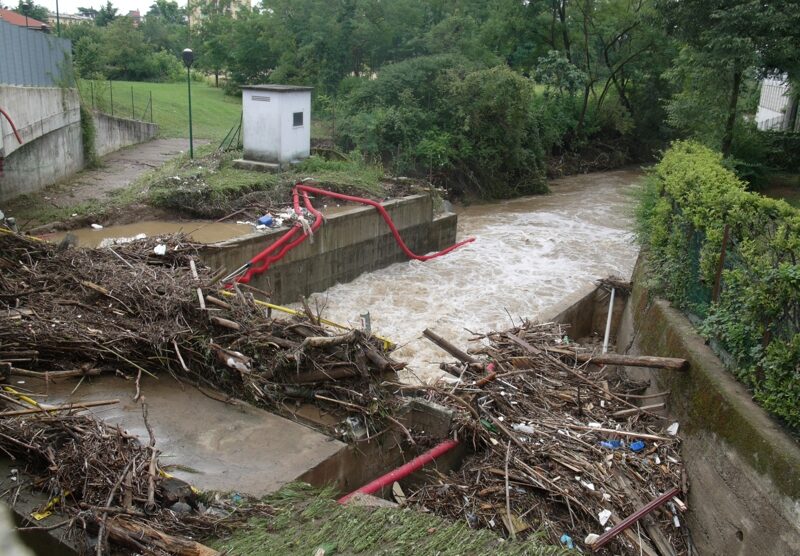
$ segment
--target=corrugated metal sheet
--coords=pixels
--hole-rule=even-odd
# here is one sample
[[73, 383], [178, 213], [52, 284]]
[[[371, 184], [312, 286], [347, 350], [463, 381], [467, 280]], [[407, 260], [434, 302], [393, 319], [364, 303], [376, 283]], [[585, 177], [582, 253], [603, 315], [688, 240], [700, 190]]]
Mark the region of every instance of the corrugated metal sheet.
[[24, 28], [0, 20], [0, 84], [6, 85], [48, 87], [73, 86], [72, 78], [71, 41], [53, 36], [45, 33]]

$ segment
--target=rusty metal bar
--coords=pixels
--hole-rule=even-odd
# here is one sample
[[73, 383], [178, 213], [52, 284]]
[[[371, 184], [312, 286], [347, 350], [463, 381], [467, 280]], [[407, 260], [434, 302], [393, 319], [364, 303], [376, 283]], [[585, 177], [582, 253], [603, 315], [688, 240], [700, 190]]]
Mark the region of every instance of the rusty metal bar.
[[675, 487], [647, 504], [613, 527], [598, 538], [595, 542], [590, 545], [591, 550], [595, 551], [601, 548], [610, 542], [618, 535], [634, 524], [640, 519], [666, 503], [672, 498], [682, 493], [679, 488]]

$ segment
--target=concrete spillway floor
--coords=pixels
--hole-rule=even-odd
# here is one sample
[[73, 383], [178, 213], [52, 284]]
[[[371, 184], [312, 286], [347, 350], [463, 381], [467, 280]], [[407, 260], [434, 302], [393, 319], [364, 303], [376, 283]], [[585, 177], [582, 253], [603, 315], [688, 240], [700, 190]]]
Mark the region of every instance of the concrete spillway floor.
[[[171, 473], [202, 490], [233, 491], [261, 496], [277, 490], [338, 453], [346, 445], [309, 428], [263, 410], [245, 404], [233, 405], [209, 398], [193, 387], [179, 383], [164, 374], [158, 380], [142, 377], [141, 392], [148, 409], [148, 420], [156, 438], [156, 446], [162, 453], [160, 459], [161, 465], [179, 465]], [[26, 380], [25, 387], [49, 394], [39, 402], [53, 404], [119, 398], [121, 403], [89, 410], [108, 424], [119, 425], [146, 445], [150, 441], [142, 415], [141, 403], [134, 403], [135, 383], [118, 377], [106, 376], [84, 381], [75, 394], [70, 394], [77, 384], [74, 380], [47, 386], [39, 380]]]

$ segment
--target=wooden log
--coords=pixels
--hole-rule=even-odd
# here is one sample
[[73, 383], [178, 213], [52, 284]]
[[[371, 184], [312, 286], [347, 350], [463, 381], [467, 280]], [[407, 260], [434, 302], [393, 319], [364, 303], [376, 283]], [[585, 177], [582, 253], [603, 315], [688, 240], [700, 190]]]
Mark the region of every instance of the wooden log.
[[633, 408], [622, 410], [612, 413], [612, 416], [617, 417], [623, 417], [635, 414], [641, 412], [647, 412], [653, 410], [663, 409], [665, 407], [665, 403], [658, 403], [654, 404], [638, 407], [640, 408]]
[[230, 320], [219, 317], [213, 316], [209, 320], [213, 323], [226, 328], [233, 330], [240, 330], [241, 328], [240, 324]]
[[22, 410], [16, 410], [0, 412], [0, 418], [5, 417], [17, 416], [54, 411], [61, 411], [80, 410], [119, 403], [120, 399], [111, 399], [107, 400], [101, 400], [82, 402], [78, 402], [57, 406], [41, 405], [40, 407]]
[[547, 351], [569, 356], [581, 363], [590, 362], [600, 365], [613, 365], [656, 368], [676, 370], [685, 370], [688, 366], [688, 361], [684, 359], [649, 356], [641, 356], [610, 353], [602, 354], [576, 353], [568, 349], [547, 347]]
[[69, 378], [88, 376], [95, 376], [99, 375], [104, 371], [95, 368], [60, 371], [50, 371], [40, 372], [23, 369], [16, 367], [11, 367], [11, 374], [13, 375], [39, 379], [47, 381]]
[[207, 302], [222, 308], [227, 309], [231, 309], [231, 305], [224, 301], [211, 295], [207, 294], [205, 298]]
[[534, 354], [539, 354], [543, 351], [533, 346], [526, 341], [515, 335], [509, 332], [510, 333], [506, 333], [506, 337], [521, 347], [529, 353]]
[[286, 383], [299, 384], [306, 384], [321, 383], [354, 377], [360, 374], [357, 368], [353, 366], [333, 369], [326, 371], [312, 371], [295, 375], [286, 379]]
[[441, 337], [431, 330], [426, 328], [423, 332], [423, 335], [435, 344], [460, 361], [464, 363], [473, 364], [477, 364], [478, 360]]
[[178, 556], [220, 556], [219, 552], [215, 550], [190, 539], [178, 537], [167, 534], [144, 523], [134, 521], [119, 515], [107, 520], [106, 527], [110, 539], [116, 543], [136, 551], [141, 551], [144, 546], [150, 552], [159, 552], [171, 554]]
[[11, 363], [4, 363], [0, 362], [0, 382], [7, 382], [10, 380], [10, 376], [12, 367]]
[[309, 347], [322, 349], [354, 342], [361, 337], [361, 331], [354, 329], [342, 335], [326, 336], [315, 336], [305, 337], [300, 347], [304, 349]]

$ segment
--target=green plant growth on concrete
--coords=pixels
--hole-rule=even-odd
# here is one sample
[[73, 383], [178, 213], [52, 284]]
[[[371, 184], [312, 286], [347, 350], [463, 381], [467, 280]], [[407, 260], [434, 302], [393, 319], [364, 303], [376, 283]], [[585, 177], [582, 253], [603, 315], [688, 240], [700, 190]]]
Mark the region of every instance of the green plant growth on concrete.
[[[119, 81], [79, 80], [79, 87], [83, 102], [111, 115], [112, 109], [111, 100], [113, 87], [113, 114], [118, 117], [150, 120], [149, 98], [152, 92], [152, 120], [159, 125], [160, 135], [164, 137], [188, 137], [188, 102], [187, 85], [185, 80], [174, 83], [160, 83]], [[225, 95], [222, 89], [212, 87], [204, 83], [197, 82], [192, 84], [193, 135], [197, 139], [206, 139], [219, 142], [231, 128], [239, 123], [241, 115], [241, 98]], [[133, 89], [133, 102], [130, 96]]]
[[488, 530], [472, 531], [462, 522], [451, 523], [432, 515], [409, 509], [342, 506], [334, 501], [334, 492], [330, 489], [320, 491], [304, 484], [292, 484], [266, 499], [277, 510], [273, 517], [254, 521], [234, 534], [231, 538], [213, 543], [214, 547], [232, 556], [309, 555], [322, 548], [326, 555], [343, 555], [360, 554], [379, 555], [434, 554], [446, 556], [481, 554], [512, 555], [545, 555], [570, 554], [566, 549], [545, 545], [535, 537], [526, 541], [505, 541]]
[[80, 113], [81, 131], [85, 168], [95, 168], [98, 164], [98, 158], [95, 147], [96, 131], [91, 111], [81, 102], [80, 109]]
[[241, 151], [232, 151], [224, 154], [217, 153], [191, 160], [184, 158], [177, 164], [166, 167], [147, 177], [148, 202], [154, 206], [197, 217], [218, 218], [255, 202], [263, 207], [287, 205], [291, 202], [291, 187], [299, 180], [309, 177], [313, 178], [319, 186], [337, 191], [382, 198], [384, 191], [381, 181], [384, 169], [360, 160], [330, 161], [314, 156], [280, 173], [267, 173], [238, 169], [232, 165], [233, 160], [241, 157]]
[[[676, 306], [701, 318], [701, 330], [731, 354], [735, 363], [732, 370], [753, 392], [756, 400], [794, 429], [800, 429], [800, 260], [800, 212], [782, 201], [747, 192], [744, 183], [725, 167], [719, 153], [693, 142], [676, 142], [649, 175], [639, 210], [640, 238], [650, 251], [650, 259], [659, 290]], [[712, 300], [726, 225], [729, 229], [724, 268], [721, 274], [718, 298]]]

